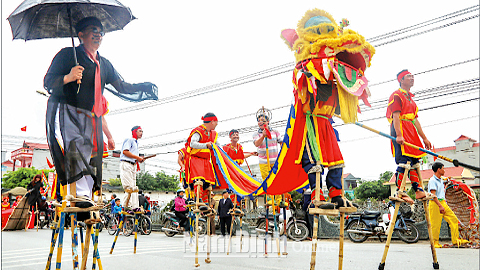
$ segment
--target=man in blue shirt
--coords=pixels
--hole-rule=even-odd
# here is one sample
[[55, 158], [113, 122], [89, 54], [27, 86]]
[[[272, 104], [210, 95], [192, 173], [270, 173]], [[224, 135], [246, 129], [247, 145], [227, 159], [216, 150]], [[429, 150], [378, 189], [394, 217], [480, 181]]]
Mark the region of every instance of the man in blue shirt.
[[435, 162], [432, 166], [432, 170], [434, 171], [434, 175], [430, 179], [428, 185], [429, 192], [437, 196], [429, 202], [428, 210], [430, 215], [433, 236], [435, 248], [439, 248], [443, 247], [439, 243], [439, 237], [442, 219], [442, 218], [446, 220], [450, 226], [451, 236], [452, 243], [458, 245], [469, 243], [469, 241], [459, 238], [458, 223], [459, 221], [454, 212], [450, 208], [447, 204], [445, 200], [445, 188], [443, 182], [442, 177], [445, 173], [444, 166], [441, 162]]
[[[137, 170], [136, 162], [141, 163], [145, 160], [139, 156], [138, 141], [143, 135], [143, 131], [140, 126], [135, 126], [131, 129], [132, 133], [132, 138], [129, 138], [124, 141], [122, 146], [122, 150], [120, 158], [120, 173], [122, 185], [124, 190], [131, 189], [138, 192], [131, 193], [128, 205], [123, 205], [127, 208], [133, 209], [133, 211], [139, 211], [138, 188], [136, 184], [136, 168]], [[125, 193], [124, 200], [122, 201], [126, 202], [129, 193]]]

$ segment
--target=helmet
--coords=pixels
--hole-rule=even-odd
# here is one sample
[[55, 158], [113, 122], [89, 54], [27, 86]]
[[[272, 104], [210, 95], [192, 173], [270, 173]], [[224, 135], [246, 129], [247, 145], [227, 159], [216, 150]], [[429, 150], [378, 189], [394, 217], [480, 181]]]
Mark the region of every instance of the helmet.
[[41, 200], [45, 201], [47, 199], [45, 198], [47, 197], [43, 196], [42, 195]]
[[178, 189], [176, 193], [177, 193], [177, 196], [180, 192], [184, 192], [184, 190], [182, 189]]

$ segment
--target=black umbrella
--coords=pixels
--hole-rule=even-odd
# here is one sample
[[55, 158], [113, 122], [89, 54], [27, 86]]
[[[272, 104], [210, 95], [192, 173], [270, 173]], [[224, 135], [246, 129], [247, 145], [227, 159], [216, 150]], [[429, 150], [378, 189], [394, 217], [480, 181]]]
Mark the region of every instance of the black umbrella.
[[128, 7], [126, 7], [116, 0], [26, 0], [19, 5], [8, 18], [12, 31], [13, 39], [33, 40], [37, 39], [71, 37], [76, 62], [73, 27], [77, 22], [86, 17], [92, 16], [96, 17], [101, 21], [104, 28], [104, 32], [110, 32], [123, 29], [123, 27], [135, 18]]

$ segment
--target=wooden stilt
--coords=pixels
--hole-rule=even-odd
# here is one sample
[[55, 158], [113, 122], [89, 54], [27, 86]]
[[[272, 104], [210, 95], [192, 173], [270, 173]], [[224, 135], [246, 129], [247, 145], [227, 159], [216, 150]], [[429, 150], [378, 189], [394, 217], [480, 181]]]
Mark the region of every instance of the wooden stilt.
[[110, 254], [112, 254], [119, 234], [122, 229], [124, 222], [124, 218], [125, 218], [123, 214], [120, 217], [120, 222], [116, 232], [115, 236], [110, 252]]
[[[268, 250], [268, 232], [269, 228], [268, 215], [268, 210], [267, 195], [265, 195], [265, 207], [266, 211], [265, 220], [265, 227], [266, 225], [265, 232], [265, 248], [264, 257], [268, 257], [267, 248]], [[268, 154], [268, 151], [267, 152]]]
[[285, 200], [285, 196], [286, 195], [282, 194], [282, 202], [284, 203], [283, 212], [283, 218], [284, 220], [283, 225], [284, 223], [283, 227], [284, 247], [284, 252], [281, 254], [287, 256], [288, 255], [287, 248], [287, 228], [286, 211], [287, 209]]
[[77, 215], [76, 213], [71, 213], [70, 215], [71, 223], [71, 227], [72, 247], [72, 255], [73, 269], [78, 269], [78, 256], [77, 247], [78, 243], [77, 232], [77, 222], [76, 217], [77, 219]]
[[84, 251], [83, 252], [84, 256], [82, 257], [82, 261], [81, 270], [85, 270], [89, 252], [90, 238], [91, 233], [92, 229], [92, 225], [91, 224], [87, 224], [86, 234], [85, 241]]
[[[319, 213], [315, 211], [314, 216], [314, 222], [312, 242], [312, 250], [310, 266], [310, 270], [314, 270], [315, 269], [316, 259], [317, 237], [318, 233]], [[320, 197], [321, 177], [321, 172], [317, 170], [316, 175], [315, 197], [315, 201], [320, 201]], [[318, 205], [315, 205], [315, 210], [321, 210], [319, 209], [318, 209]], [[317, 162], [317, 166], [320, 166], [320, 162], [318, 160]], [[311, 208], [307, 210], [311, 213]], [[308, 150], [308, 145], [307, 148]]]
[[[231, 217], [232, 217], [230, 229], [229, 236], [229, 240], [227, 250], [227, 254], [228, 256], [230, 251], [231, 245], [231, 241], [234, 224], [234, 222], [235, 216], [233, 210], [231, 213]], [[234, 209], [236, 208], [237, 200], [237, 196], [235, 193], [234, 198], [235, 202], [234, 203]]]
[[[195, 214], [195, 239], [196, 245], [195, 258], [195, 262], [194, 266], [197, 267], [201, 266], [200, 265], [198, 261], [198, 253], [199, 247], [198, 249], [199, 225], [199, 218], [200, 212], [198, 211]], [[196, 205], [195, 210], [200, 210], [199, 209], [200, 189], [202, 185], [202, 183], [199, 179], [195, 182], [195, 186], [197, 186], [196, 191]]]
[[[393, 233], [398, 213], [400, 207], [401, 201], [396, 200], [395, 203], [395, 208], [394, 213], [390, 222], [388, 230], [388, 235], [387, 240], [381, 262], [378, 269], [383, 270], [385, 266], [386, 256], [387, 258], [388, 251]], [[404, 192], [406, 183], [408, 177], [408, 173], [410, 169], [410, 162], [408, 161], [406, 167], [405, 165], [405, 170], [402, 182], [400, 187], [399, 192]], [[395, 199], [396, 198], [390, 197], [391, 199]]]
[[36, 226], [37, 224], [36, 229], [38, 233], [39, 225], [39, 214], [38, 207], [38, 203], [36, 203], [36, 208], [35, 212], [36, 220], [37, 221], [36, 224]]
[[210, 214], [211, 216], [214, 210], [212, 206], [211, 190], [209, 190], [208, 193], [208, 204], [211, 209], [212, 207], [212, 213], [210, 213], [207, 217], [207, 256], [205, 260], [206, 263], [210, 263], [211, 262], [210, 258], [211, 240], [211, 221]]
[[57, 270], [60, 270], [61, 268], [61, 260], [63, 248], [63, 237], [65, 222], [65, 213], [63, 212], [62, 211], [59, 226], [59, 233], [57, 250], [56, 267]]
[[50, 250], [45, 270], [50, 270], [51, 268], [51, 262], [53, 254], [53, 253], [57, 239], [59, 232], [60, 225], [60, 221], [59, 221], [56, 226], [56, 227], [52, 229], [52, 236]]
[[241, 215], [239, 219], [240, 221], [240, 241], [239, 239], [240, 243], [240, 254], [242, 251], [242, 242], [243, 238], [242, 223], [243, 225], [242, 221], [243, 215]]
[[[428, 210], [428, 201], [423, 199], [423, 203], [425, 214], [426, 219], [429, 238], [430, 246], [432, 254], [433, 262], [433, 268], [435, 269], [439, 269], [439, 264], [437, 258], [436, 251], [434, 243], [432, 230], [431, 225], [430, 214]], [[418, 163], [415, 167], [416, 171], [418, 175], [420, 184], [418, 185], [423, 189], [426, 193], [426, 191], [423, 185], [423, 181], [419, 164]]]
[[343, 257], [344, 239], [344, 221], [345, 213], [341, 212], [340, 213], [340, 222], [339, 247], [339, 262], [338, 269], [341, 270], [343, 266]]
[[83, 229], [83, 227], [81, 226], [79, 226], [79, 231], [81, 243], [81, 247], [82, 257], [84, 256], [83, 252], [84, 246]]
[[276, 208], [275, 201], [275, 196], [271, 195], [272, 203], [272, 213], [274, 220], [274, 230], [273, 237], [274, 237], [276, 241], [277, 251], [278, 256], [280, 257], [280, 247], [279, 236], [278, 225], [276, 217], [276, 211], [275, 206]]
[[101, 270], [103, 270], [102, 263], [101, 265], [101, 260], [98, 248], [98, 244], [99, 228], [100, 224], [98, 223], [97, 222], [95, 230], [95, 234], [91, 233], [94, 248], [93, 255], [93, 262], [92, 269], [94, 270], [96, 266], [97, 264], [99, 268]]
[[135, 232], [134, 245], [134, 254], [136, 254], [137, 240], [138, 223], [138, 215], [136, 212], [134, 216], [135, 220], [134, 231]]

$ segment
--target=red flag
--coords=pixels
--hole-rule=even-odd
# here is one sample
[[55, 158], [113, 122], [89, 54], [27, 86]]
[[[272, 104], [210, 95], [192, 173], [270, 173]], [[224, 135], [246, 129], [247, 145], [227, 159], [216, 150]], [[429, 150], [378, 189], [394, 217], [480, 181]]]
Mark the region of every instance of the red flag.
[[267, 125], [265, 123], [264, 125], [264, 129], [266, 132], [267, 137], [268, 139], [272, 139], [271, 132], [269, 130]]
[[54, 167], [54, 165], [50, 162], [48, 158], [46, 156], [47, 163], [50, 169]]
[[27, 132], [26, 131], [27, 126], [25, 126], [21, 128], [21, 131]]

